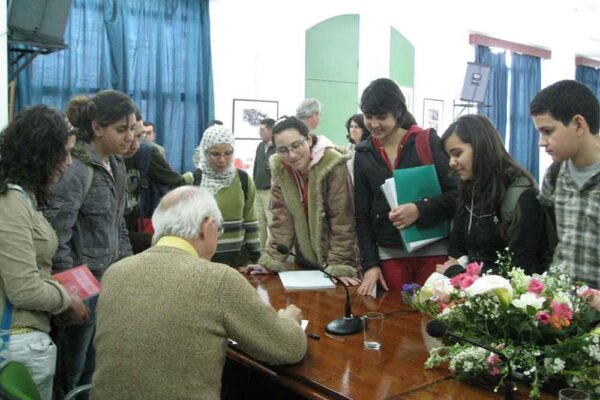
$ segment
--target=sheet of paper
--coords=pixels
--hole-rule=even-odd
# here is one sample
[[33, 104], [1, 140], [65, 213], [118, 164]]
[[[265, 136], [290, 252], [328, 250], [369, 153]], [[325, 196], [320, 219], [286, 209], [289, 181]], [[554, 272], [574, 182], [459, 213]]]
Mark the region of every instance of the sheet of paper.
[[316, 270], [304, 270], [302, 271], [285, 271], [278, 273], [285, 290], [311, 290], [332, 289], [337, 286], [323, 272]]

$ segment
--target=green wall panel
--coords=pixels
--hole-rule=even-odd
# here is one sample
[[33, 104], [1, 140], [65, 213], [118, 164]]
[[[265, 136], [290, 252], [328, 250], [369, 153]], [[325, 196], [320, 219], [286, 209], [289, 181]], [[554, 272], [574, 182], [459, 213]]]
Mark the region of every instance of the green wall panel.
[[389, 74], [390, 78], [397, 82], [400, 86], [404, 86], [414, 88], [415, 61], [415, 48], [402, 34], [395, 29], [391, 27], [390, 36], [390, 70]]
[[320, 123], [316, 133], [325, 135], [338, 144], [347, 144], [346, 133], [344, 125], [345, 121], [357, 111], [358, 93], [359, 15], [342, 15], [325, 20], [306, 31], [306, 45], [305, 66], [306, 70], [305, 85], [305, 98], [316, 98], [322, 103], [322, 114]]

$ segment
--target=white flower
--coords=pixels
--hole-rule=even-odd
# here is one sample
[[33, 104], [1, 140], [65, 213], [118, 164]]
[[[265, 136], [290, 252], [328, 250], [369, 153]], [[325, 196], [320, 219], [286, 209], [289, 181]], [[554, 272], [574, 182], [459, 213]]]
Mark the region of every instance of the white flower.
[[432, 292], [433, 296], [443, 297], [448, 296], [455, 291], [453, 286], [448, 278], [444, 276], [445, 279], [438, 279], [432, 283]]
[[513, 288], [508, 280], [498, 275], [487, 275], [489, 276], [484, 276], [475, 281], [471, 286], [465, 289], [468, 295], [473, 296], [494, 292], [502, 304], [506, 306], [512, 300], [513, 294]]
[[534, 293], [527, 292], [529, 293], [522, 294], [519, 299], [512, 300], [511, 304], [517, 308], [526, 311], [527, 307], [530, 306], [535, 308], [535, 310], [539, 310], [543, 305], [546, 299], [542, 297], [539, 297]]
[[[449, 279], [449, 278], [444, 275], [437, 272], [433, 272], [429, 277], [424, 284], [419, 293], [418, 300], [421, 304], [428, 300], [435, 295], [437, 296], [450, 294], [452, 292], [445, 293], [447, 284], [446, 286], [445, 280], [452, 290], [452, 286]], [[436, 282], [441, 281], [440, 284]]]

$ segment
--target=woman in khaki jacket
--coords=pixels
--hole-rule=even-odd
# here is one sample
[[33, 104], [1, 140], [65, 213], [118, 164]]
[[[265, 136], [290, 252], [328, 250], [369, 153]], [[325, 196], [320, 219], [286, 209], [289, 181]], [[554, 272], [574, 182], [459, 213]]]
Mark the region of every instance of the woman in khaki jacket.
[[52, 385], [56, 360], [56, 348], [49, 336], [51, 315], [62, 314], [69, 322], [78, 323], [87, 318], [87, 309], [77, 295], [67, 293], [62, 286], [50, 278], [51, 261], [57, 247], [57, 238], [53, 230], [38, 208], [48, 201], [48, 185], [59, 180], [64, 170], [70, 163], [70, 152], [75, 142], [75, 135], [69, 129], [61, 113], [44, 105], [24, 109], [0, 135], [0, 309], [3, 315], [12, 315], [9, 336], [1, 342], [0, 358], [10, 361], [19, 361], [27, 367], [37, 386], [42, 399], [52, 399]]
[[[287, 256], [277, 251], [277, 245], [284, 245], [291, 249], [301, 258], [322, 267], [348, 285], [356, 285], [360, 282], [357, 276], [357, 249], [353, 213], [352, 188], [346, 165], [348, 158], [334, 149], [332, 142], [323, 136], [309, 135], [308, 127], [296, 117], [283, 117], [273, 127], [273, 140], [277, 152], [270, 160], [273, 183], [271, 195], [273, 219], [269, 229], [271, 236], [258, 264], [270, 271], [284, 270]], [[257, 271], [256, 267], [248, 269]]]

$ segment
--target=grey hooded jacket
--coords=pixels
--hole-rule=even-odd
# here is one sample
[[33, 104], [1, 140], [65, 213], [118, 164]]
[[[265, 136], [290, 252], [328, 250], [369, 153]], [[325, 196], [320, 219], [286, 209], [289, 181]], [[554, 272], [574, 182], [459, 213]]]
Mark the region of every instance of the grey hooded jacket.
[[120, 259], [132, 254], [131, 248], [123, 217], [126, 195], [126, 178], [124, 162], [121, 158], [113, 155], [109, 157], [112, 174], [103, 166], [101, 158], [89, 144], [79, 141], [72, 152], [73, 160], [72, 165], [67, 168], [60, 181], [50, 187], [51, 198], [50, 205], [45, 211], [46, 218], [50, 221], [57, 234], [59, 241], [58, 249], [53, 259], [53, 274], [85, 263], [99, 280], [109, 266]]

